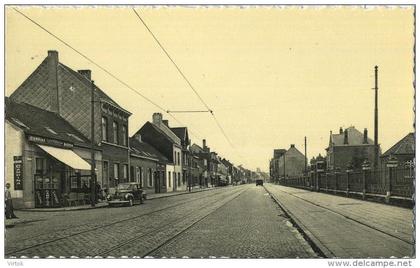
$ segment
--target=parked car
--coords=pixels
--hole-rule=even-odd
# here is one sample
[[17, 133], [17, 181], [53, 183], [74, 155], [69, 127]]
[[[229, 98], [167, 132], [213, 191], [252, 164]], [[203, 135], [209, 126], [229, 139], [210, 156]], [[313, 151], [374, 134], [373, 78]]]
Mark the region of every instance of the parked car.
[[120, 183], [116, 188], [115, 195], [111, 196], [111, 200], [107, 201], [110, 206], [117, 205], [123, 205], [132, 206], [135, 204], [139, 204], [143, 203], [144, 196], [140, 184], [135, 182], [131, 182], [127, 183]]
[[260, 186], [258, 185], [263, 186], [263, 180], [261, 179], [257, 179], [256, 182], [256, 186]]

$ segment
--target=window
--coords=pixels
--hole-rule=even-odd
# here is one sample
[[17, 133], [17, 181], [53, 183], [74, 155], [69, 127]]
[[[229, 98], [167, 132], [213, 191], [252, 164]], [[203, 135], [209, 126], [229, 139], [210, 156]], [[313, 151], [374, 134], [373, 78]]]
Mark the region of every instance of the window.
[[36, 158], [36, 169], [35, 173], [38, 174], [44, 174], [46, 171], [46, 159], [42, 158]]
[[153, 169], [149, 168], [148, 175], [148, 185], [150, 188], [153, 184], [152, 177], [152, 170]]
[[178, 186], [182, 185], [181, 184], [181, 176], [179, 172], [178, 173]]
[[172, 172], [168, 171], [168, 186], [171, 187], [171, 173]]
[[166, 186], [166, 183], [165, 172], [162, 171], [161, 174], [162, 182], [163, 186]]
[[180, 165], [180, 154], [181, 153], [177, 152], [177, 164]]
[[119, 179], [119, 165], [118, 163], [114, 163], [114, 177], [115, 179]]
[[77, 189], [78, 187], [78, 177], [77, 175], [79, 175], [81, 174], [77, 174], [75, 175], [77, 176], [71, 176], [71, 189]]
[[130, 182], [134, 182], [135, 181], [135, 177], [134, 166], [130, 166]]
[[125, 164], [123, 166], [123, 177], [124, 181], [127, 181], [128, 177], [128, 166], [129, 165]]
[[124, 124], [122, 127], [123, 137], [122, 144], [123, 146], [127, 146], [127, 139], [128, 135], [127, 128]]
[[108, 185], [109, 183], [109, 166], [107, 161], [104, 161], [103, 164], [103, 177], [104, 181], [103, 182], [107, 185], [105, 186], [110, 186]]
[[136, 167], [136, 182], [140, 184], [141, 186], [140, 181], [141, 183], [140, 176], [140, 168], [138, 167]]
[[102, 140], [104, 141], [108, 141], [108, 121], [106, 117], [102, 117], [102, 125], [101, 123], [102, 131]]
[[140, 178], [140, 182], [139, 182], [142, 188], [144, 186], [143, 183], [143, 177], [144, 179], [143, 175], [143, 171], [142, 167], [139, 167], [140, 176], [139, 174]]
[[118, 136], [119, 138], [118, 131], [118, 124], [115, 120], [113, 123], [113, 143], [118, 144], [118, 139], [119, 141]]

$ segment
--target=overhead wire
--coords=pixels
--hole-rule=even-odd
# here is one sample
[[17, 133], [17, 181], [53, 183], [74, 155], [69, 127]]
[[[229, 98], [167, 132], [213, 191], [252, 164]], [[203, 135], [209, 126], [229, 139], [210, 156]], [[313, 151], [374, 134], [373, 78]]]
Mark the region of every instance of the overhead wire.
[[[200, 95], [192, 84], [181, 69], [161, 43], [140, 15], [135, 9], [136, 8], [132, 8], [133, 11], [144, 26], [153, 38], [164, 53], [172, 63], [175, 67], [181, 76], [199, 99], [201, 102], [211, 114], [217, 125], [222, 134], [229, 144], [233, 149], [237, 149], [235, 147], [229, 138], [224, 129], [216, 117], [213, 111]], [[238, 152], [238, 154], [243, 160], [242, 154], [241, 156]]]
[[[50, 31], [46, 28], [22, 12], [15, 8], [13, 8], [15, 11], [24, 17], [37, 26], [63, 44], [75, 52], [94, 65], [100, 69], [120, 83], [142, 98], [170, 116], [180, 125], [186, 125], [179, 120], [171, 114], [167, 112], [167, 110], [160, 105], [155, 102], [118, 77], [86, 55], [55, 34]], [[199, 137], [194, 133], [195, 132], [190, 130], [191, 134], [197, 138]]]

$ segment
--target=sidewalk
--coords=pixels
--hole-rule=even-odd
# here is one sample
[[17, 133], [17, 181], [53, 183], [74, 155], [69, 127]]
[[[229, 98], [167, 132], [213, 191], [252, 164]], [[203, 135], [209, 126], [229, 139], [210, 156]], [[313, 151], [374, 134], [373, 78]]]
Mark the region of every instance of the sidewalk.
[[412, 233], [413, 213], [409, 209], [371, 202], [353, 199], [277, 185], [267, 184], [265, 186], [275, 200], [287, 213], [306, 236], [328, 257], [352, 258], [385, 257], [399, 257], [412, 256], [414, 245], [412, 241]]

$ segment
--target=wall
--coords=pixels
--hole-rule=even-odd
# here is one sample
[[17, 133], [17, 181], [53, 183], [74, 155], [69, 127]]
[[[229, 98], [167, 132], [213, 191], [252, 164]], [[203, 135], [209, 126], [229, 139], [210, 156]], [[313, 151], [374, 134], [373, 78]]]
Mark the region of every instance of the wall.
[[174, 187], [173, 184], [174, 180], [174, 176], [173, 174], [175, 170], [174, 165], [172, 164], [167, 164], [166, 167], [166, 178], [165, 176], [166, 182], [166, 186], [167, 192], [172, 192]]
[[[147, 194], [148, 193], [155, 193], [154, 174], [157, 169], [157, 161], [154, 161], [143, 158], [137, 157], [132, 155], [130, 161], [131, 166], [133, 167], [134, 173], [135, 174], [131, 175], [130, 181], [141, 183], [143, 190], [145, 190]], [[149, 179], [149, 170], [151, 170], [151, 176]]]
[[16, 208], [20, 208], [24, 207], [24, 191], [30, 190], [30, 188], [28, 189], [27, 175], [25, 171], [25, 163], [23, 163], [22, 177], [23, 177], [23, 190], [14, 190], [14, 156], [22, 156], [24, 162], [25, 160], [25, 156], [23, 151], [25, 138], [23, 131], [6, 120], [5, 123], [5, 144], [8, 144], [5, 147], [5, 153], [4, 157], [5, 165], [5, 184], [9, 182], [11, 186], [10, 189], [14, 206]]

